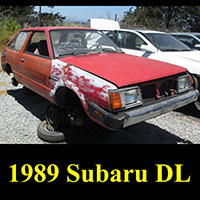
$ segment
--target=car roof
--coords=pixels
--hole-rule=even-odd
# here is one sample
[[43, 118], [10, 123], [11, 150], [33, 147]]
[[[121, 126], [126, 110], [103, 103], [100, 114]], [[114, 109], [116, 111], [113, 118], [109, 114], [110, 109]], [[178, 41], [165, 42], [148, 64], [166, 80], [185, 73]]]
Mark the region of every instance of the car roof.
[[143, 33], [158, 33], [167, 34], [164, 32], [151, 30], [147, 30], [137, 29], [136, 31]]
[[172, 34], [177, 35], [175, 34], [184, 35], [200, 35], [200, 33], [196, 32], [177, 32], [173, 33], [169, 33]]
[[158, 33], [167, 34], [164, 32], [150, 30], [136, 29], [120, 29], [117, 31], [123, 31], [132, 32], [145, 33]]
[[39, 27], [25, 28], [20, 30], [23, 31], [45, 31], [56, 30], [61, 29], [59, 30], [66, 29], [75, 29], [79, 30], [77, 29], [86, 30], [97, 30], [95, 29], [94, 29], [86, 27], [61, 27], [55, 26], [53, 27]]

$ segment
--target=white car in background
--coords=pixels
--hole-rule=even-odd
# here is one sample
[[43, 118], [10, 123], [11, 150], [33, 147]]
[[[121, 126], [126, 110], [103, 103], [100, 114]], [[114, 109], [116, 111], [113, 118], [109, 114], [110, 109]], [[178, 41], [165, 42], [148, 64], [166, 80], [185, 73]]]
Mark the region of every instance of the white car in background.
[[178, 32], [174, 33], [168, 33], [175, 37], [182, 42], [191, 48], [196, 50], [200, 50], [200, 33], [190, 32]]
[[[174, 37], [166, 33], [162, 32], [147, 30], [141, 30], [121, 29], [116, 26], [116, 22], [114, 20], [112, 25], [111, 20], [103, 19], [90, 19], [90, 24], [91, 28], [95, 28], [101, 30], [111, 39], [127, 54], [134, 55], [147, 58], [161, 61], [166, 62], [184, 67], [195, 77], [196, 84], [198, 85], [200, 91], [200, 51], [194, 51]], [[107, 22], [109, 22], [109, 26], [106, 26]]]

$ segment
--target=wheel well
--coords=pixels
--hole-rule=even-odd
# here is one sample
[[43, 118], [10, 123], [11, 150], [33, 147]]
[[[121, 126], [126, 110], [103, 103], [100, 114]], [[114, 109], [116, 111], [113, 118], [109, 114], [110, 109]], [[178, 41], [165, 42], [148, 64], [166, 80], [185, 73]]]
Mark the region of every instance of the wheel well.
[[5, 70], [8, 75], [10, 75], [11, 72], [12, 74], [12, 70], [10, 64], [6, 63], [6, 67]]
[[78, 97], [76, 93], [75, 93], [70, 89], [66, 87], [61, 87], [59, 88], [58, 88], [55, 94], [55, 99], [56, 103], [58, 106], [63, 108], [67, 106], [65, 105], [71, 105], [75, 103], [77, 103], [81, 105], [80, 99]]

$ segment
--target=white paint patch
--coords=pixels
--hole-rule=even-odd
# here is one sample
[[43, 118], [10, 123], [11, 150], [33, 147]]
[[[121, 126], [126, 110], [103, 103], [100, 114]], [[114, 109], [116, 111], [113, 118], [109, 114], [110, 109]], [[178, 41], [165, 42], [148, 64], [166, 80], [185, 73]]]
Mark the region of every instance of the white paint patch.
[[52, 88], [50, 94], [50, 96], [54, 96], [57, 89], [62, 86], [67, 87], [74, 91], [77, 94], [85, 108], [87, 107], [87, 101], [89, 101], [93, 100], [95, 103], [100, 102], [104, 104], [103, 106], [108, 107], [108, 90], [111, 89], [116, 89], [118, 88], [114, 85], [96, 76], [74, 66], [61, 61], [57, 59], [53, 59], [52, 62], [51, 76], [52, 78]]

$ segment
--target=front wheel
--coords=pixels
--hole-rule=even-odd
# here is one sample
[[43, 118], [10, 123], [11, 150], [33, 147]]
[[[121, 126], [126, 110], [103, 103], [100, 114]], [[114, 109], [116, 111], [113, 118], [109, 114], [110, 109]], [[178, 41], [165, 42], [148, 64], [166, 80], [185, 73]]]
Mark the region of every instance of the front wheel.
[[51, 142], [60, 142], [64, 141], [69, 138], [76, 132], [83, 132], [87, 130], [84, 128], [87, 128], [90, 121], [84, 112], [83, 108], [75, 101], [74, 100], [73, 104], [69, 105], [64, 108], [60, 108], [57, 106], [53, 104], [49, 105], [46, 110], [45, 117], [46, 120], [42, 122], [38, 125], [37, 131], [38, 137], [46, 141]]

